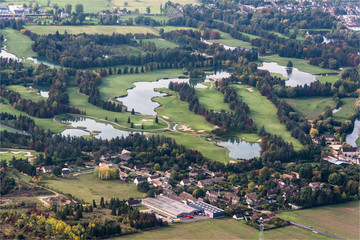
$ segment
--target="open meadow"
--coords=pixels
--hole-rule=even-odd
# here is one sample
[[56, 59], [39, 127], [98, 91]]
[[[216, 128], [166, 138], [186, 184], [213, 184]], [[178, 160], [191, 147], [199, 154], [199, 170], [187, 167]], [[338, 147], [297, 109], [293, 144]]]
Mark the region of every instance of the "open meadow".
[[341, 100], [343, 103], [342, 109], [341, 109], [337, 112], [333, 114], [334, 119], [340, 121], [344, 121], [350, 118], [351, 116], [355, 114], [354, 105], [356, 101], [356, 98], [342, 98]]
[[38, 91], [37, 89], [33, 89], [19, 85], [8, 85], [10, 86], [6, 86], [6, 88], [12, 90], [16, 92], [19, 92], [22, 99], [28, 99], [33, 101], [34, 102], [38, 102], [43, 100], [46, 101], [46, 98], [41, 96]]
[[240, 40], [232, 38], [229, 33], [222, 32], [216, 29], [216, 30], [213, 31], [218, 31], [220, 34], [220, 39], [213, 40], [209, 40], [209, 42], [216, 43], [218, 43], [226, 45], [232, 47], [240, 47], [250, 49], [254, 48], [253, 47], [249, 42], [247, 42]]
[[282, 218], [302, 224], [311, 226], [316, 229], [346, 239], [360, 239], [360, 232], [359, 228], [360, 224], [360, 201], [354, 201], [352, 202], [329, 206], [320, 207], [302, 210], [292, 211], [279, 213], [278, 215]]
[[103, 196], [105, 200], [110, 200], [110, 198], [128, 199], [132, 197], [136, 198], [143, 197], [144, 194], [138, 191], [137, 190], [137, 186], [133, 183], [125, 183], [119, 180], [101, 180], [96, 177], [93, 173], [89, 173], [81, 175], [72, 178], [58, 178], [54, 180], [49, 179], [42, 182], [45, 185], [63, 193], [70, 193], [75, 197], [83, 200], [88, 203], [92, 202], [93, 198], [98, 203]]
[[194, 31], [198, 29], [192, 27], [178, 26], [156, 26], [158, 27], [153, 27], [158, 30], [162, 28], [163, 30], [164, 28], [164, 32], [168, 32], [178, 30], [192, 30]]
[[[249, 105], [250, 111], [250, 116], [254, 121], [259, 129], [264, 125], [265, 130], [272, 134], [281, 135], [285, 141], [291, 142], [296, 150], [302, 149], [302, 144], [296, 139], [291, 136], [289, 131], [286, 130], [286, 125], [280, 122], [277, 116], [277, 109], [272, 102], [265, 97], [261, 95], [259, 91], [255, 88], [251, 88], [250, 86], [246, 85], [232, 85], [237, 91], [238, 95], [245, 103]], [[252, 89], [252, 92], [248, 90]]]
[[34, 52], [31, 47], [32, 41], [28, 36], [20, 34], [20, 32], [14, 29], [7, 28], [5, 29], [1, 29], [0, 32], [1, 33], [6, 36], [6, 42], [4, 43], [8, 52], [14, 54], [19, 58], [25, 58], [37, 56], [37, 53]]
[[[113, 239], [194, 239], [248, 239], [259, 239], [260, 235], [260, 232], [248, 226], [244, 222], [240, 222], [229, 218], [225, 218], [221, 219], [211, 219], [189, 223], [172, 224], [168, 227], [140, 233]], [[322, 236], [314, 233], [294, 226], [289, 226], [264, 232], [264, 239], [326, 239]]]

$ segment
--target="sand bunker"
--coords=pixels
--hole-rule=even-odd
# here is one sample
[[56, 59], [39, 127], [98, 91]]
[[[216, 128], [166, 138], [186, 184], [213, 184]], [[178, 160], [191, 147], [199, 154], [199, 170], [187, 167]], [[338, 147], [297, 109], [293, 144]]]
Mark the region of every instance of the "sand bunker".
[[202, 133], [206, 131], [204, 130], [198, 130], [198, 133]]
[[141, 126], [143, 124], [133, 124], [136, 126]]
[[170, 118], [166, 116], [162, 116], [163, 118], [168, 119]]
[[250, 91], [248, 92], [252, 92], [255, 91], [251, 88], [246, 88], [246, 90]]
[[262, 142], [262, 139], [261, 138], [256, 141], [258, 142]]
[[193, 131], [191, 128], [185, 125], [181, 125], [179, 128], [180, 130], [187, 131]]
[[147, 122], [154, 121], [151, 119], [142, 119], [139, 121]]

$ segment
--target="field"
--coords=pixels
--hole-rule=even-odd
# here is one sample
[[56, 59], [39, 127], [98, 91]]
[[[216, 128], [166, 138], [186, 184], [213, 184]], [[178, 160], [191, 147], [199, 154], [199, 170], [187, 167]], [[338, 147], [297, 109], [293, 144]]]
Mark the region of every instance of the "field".
[[161, 22], [164, 21], [166, 22], [169, 18], [167, 15], [148, 15], [132, 14], [126, 14], [128, 15], [124, 15], [120, 17], [125, 20], [129, 20], [131, 17], [134, 21], [136, 17], [141, 16], [149, 17], [154, 20], [157, 21]]
[[327, 76], [320, 76], [315, 78], [320, 82], [324, 84], [327, 82], [332, 83], [333, 86], [334, 84], [338, 79], [339, 81], [339, 76], [337, 75], [329, 75]]
[[271, 55], [267, 56], [263, 56], [259, 57], [259, 61], [264, 62], [276, 62], [280, 65], [285, 66], [287, 65], [288, 61], [292, 61], [293, 65], [293, 67], [297, 68], [301, 71], [307, 72], [313, 74], [332, 73], [338, 73], [338, 71], [327, 69], [322, 68], [308, 64], [307, 60], [302, 59], [292, 58], [281, 57], [277, 55]]
[[156, 27], [153, 27], [158, 30], [162, 28], [163, 28], [165, 32], [168, 32], [176, 30], [190, 30], [190, 29], [195, 31], [196, 30], [198, 29], [190, 27], [186, 27], [178, 26], [180, 27], [174, 26], [160, 26]]
[[100, 180], [92, 173], [80, 175], [74, 178], [65, 179], [61, 178], [57, 178], [56, 180], [49, 180], [43, 181], [47, 186], [64, 193], [69, 193], [78, 198], [83, 200], [87, 202], [92, 202], [93, 199], [99, 203], [101, 196], [108, 200], [113, 197], [117, 197], [120, 199], [127, 199], [131, 197], [137, 198], [139, 197], [143, 197], [143, 193], [137, 191], [137, 186], [133, 183], [125, 183], [118, 180], [110, 180], [106, 181]]
[[11, 86], [7, 86], [6, 88], [14, 91], [19, 92], [22, 99], [29, 99], [33, 101], [34, 102], [38, 102], [42, 100], [46, 101], [46, 98], [41, 96], [38, 92], [38, 90], [36, 89], [32, 89], [25, 87], [21, 85], [9, 85]]
[[270, 133], [282, 136], [285, 141], [291, 142], [296, 150], [302, 149], [302, 144], [298, 140], [291, 137], [290, 132], [286, 130], [285, 124], [280, 123], [277, 117], [277, 111], [276, 107], [272, 104], [270, 100], [266, 99], [266, 97], [262, 96], [256, 88], [253, 88], [253, 93], [245, 89], [250, 87], [246, 85], [231, 85], [237, 89], [238, 96], [241, 96], [242, 100], [249, 105], [250, 111], [250, 116], [255, 122], [259, 130], [263, 125], [266, 131]]
[[295, 211], [279, 213], [278, 215], [283, 218], [289, 220], [302, 224], [311, 226], [321, 231], [326, 231], [330, 234], [346, 239], [360, 239], [359, 226], [360, 208], [359, 201], [355, 201], [353, 202], [330, 206], [321, 207]]
[[199, 99], [200, 104], [210, 110], [219, 111], [224, 110], [228, 112], [232, 111], [229, 107], [229, 103], [224, 103], [224, 96], [221, 92], [216, 89], [215, 85], [214, 83], [214, 88], [210, 89], [210, 84], [212, 84], [208, 82], [203, 84], [209, 87], [207, 88], [197, 88], [195, 89], [196, 95]]
[[1, 33], [5, 35], [7, 40], [5, 43], [8, 52], [14, 54], [19, 58], [25, 58], [37, 56], [38, 55], [34, 52], [33, 52], [31, 47], [32, 41], [30, 38], [24, 35], [20, 34], [20, 32], [16, 30], [8, 28], [4, 29], [1, 29], [0, 32]]
[[41, 35], [46, 34], [54, 34], [57, 30], [59, 33], [63, 33], [66, 31], [70, 34], [78, 34], [82, 33], [91, 34], [107, 34], [109, 35], [115, 33], [125, 34], [128, 33], [145, 33], [143, 34], [150, 33], [156, 35], [158, 33], [150, 28], [146, 27], [138, 26], [108, 26], [104, 25], [92, 26], [44, 26], [32, 25], [30, 26], [26, 26], [27, 29], [33, 32]]
[[135, 74], [128, 74], [116, 75], [108, 76], [102, 79], [102, 84], [98, 87], [102, 98], [107, 100], [107, 99], [125, 95], [127, 94], [127, 90], [135, 86], [133, 83], [136, 82], [149, 82], [164, 78], [175, 78], [183, 75], [182, 70], [178, 69], [168, 69], [164, 70], [159, 70], [150, 72]]
[[0, 159], [3, 160], [10, 161], [14, 157], [17, 159], [21, 158], [25, 159], [27, 158], [31, 158], [35, 155], [35, 151], [31, 150], [23, 149], [25, 150], [19, 149], [0, 149]]
[[333, 114], [335, 120], [342, 121], [344, 121], [348, 119], [353, 115], [355, 114], [355, 111], [353, 107], [356, 101], [356, 98], [344, 98], [340, 100], [344, 103], [343, 104], [342, 109], [337, 112]]
[[209, 40], [209, 42], [216, 43], [218, 43], [226, 45], [232, 47], [240, 47], [250, 49], [254, 47], [248, 42], [247, 42], [240, 40], [232, 38], [229, 33], [222, 32], [218, 30], [213, 30], [220, 32], [220, 39], [214, 40]]
[[306, 117], [308, 119], [314, 119], [319, 116], [326, 106], [331, 106], [333, 109], [336, 105], [335, 101], [330, 97], [326, 98], [327, 97], [312, 97], [310, 98], [303, 98], [289, 99], [285, 99], [287, 103], [291, 105], [294, 109], [296, 111], [301, 115]]
[[164, 48], [174, 48], [180, 46], [176, 44], [168, 41], [164, 39], [154, 38], [152, 39], [144, 39], [141, 41], [146, 42], [151, 42], [155, 43], [157, 49]]
[[[113, 239], [259, 239], [260, 235], [260, 232], [248, 226], [243, 222], [239, 222], [235, 220], [227, 218], [222, 219], [212, 219], [191, 223], [186, 223], [172, 224], [168, 227], [150, 231], [143, 232], [136, 234]], [[264, 239], [323, 239], [322, 236], [306, 230], [292, 226], [281, 228], [264, 232]]]

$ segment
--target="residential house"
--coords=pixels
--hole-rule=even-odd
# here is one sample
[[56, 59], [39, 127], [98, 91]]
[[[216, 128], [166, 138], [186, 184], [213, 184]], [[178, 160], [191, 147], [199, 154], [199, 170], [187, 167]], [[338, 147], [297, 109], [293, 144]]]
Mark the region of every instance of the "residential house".
[[69, 176], [71, 172], [69, 168], [63, 168], [61, 171], [61, 176], [65, 177]]
[[149, 183], [153, 183], [154, 181], [159, 179], [161, 177], [158, 175], [152, 175], [154, 176], [149, 176], [147, 179], [147, 180]]
[[182, 200], [188, 202], [192, 202], [196, 201], [196, 198], [195, 198], [190, 194], [186, 192], [182, 192], [179, 196]]
[[158, 178], [157, 180], [155, 180], [151, 183], [153, 183], [153, 186], [157, 187], [161, 187], [162, 183]]
[[[227, 194], [226, 192], [222, 198], [225, 201], [230, 203], [230, 204], [234, 204], [238, 202], [239, 202], [240, 198], [240, 197], [236, 195], [237, 194], [231, 192], [227, 192]], [[231, 202], [230, 201], [231, 199]]]
[[144, 180], [142, 176], [139, 176], [134, 179], [134, 183], [137, 185], [141, 182], [145, 181]]
[[278, 192], [278, 188], [276, 187], [272, 189], [267, 189], [267, 196], [268, 198], [272, 198], [276, 197]]
[[122, 154], [127, 155], [131, 153], [131, 152], [125, 149], [123, 149], [121, 153]]
[[141, 170], [145, 170], [147, 168], [145, 164], [141, 164], [143, 165], [135, 165], [134, 169], [138, 171]]
[[244, 220], [244, 215], [242, 214], [236, 214], [232, 216], [234, 217], [233, 218], [236, 220]]
[[128, 161], [132, 159], [132, 157], [126, 154], [119, 154], [117, 157], [122, 161], [128, 162]]
[[290, 191], [284, 191], [282, 197], [283, 195], [284, 200], [287, 200], [292, 197], [296, 195], [294, 192]]
[[290, 206], [292, 210], [297, 210], [302, 208], [302, 207], [292, 203], [287, 204]]
[[184, 179], [180, 181], [180, 185], [185, 186], [190, 186], [191, 185], [193, 181], [190, 180], [192, 179]]
[[119, 176], [120, 180], [124, 180], [123, 181], [127, 180], [128, 176], [129, 175], [122, 171], [119, 171]]
[[140, 206], [141, 203], [140, 200], [136, 199], [132, 200], [129, 200], [125, 203], [129, 206], [133, 206], [132, 207], [136, 206]]
[[324, 187], [325, 184], [320, 182], [311, 182], [310, 184], [309, 182], [309, 187], [311, 187], [313, 191], [320, 190]]
[[246, 201], [247, 204], [250, 205], [256, 202], [257, 198], [257, 196], [255, 192], [251, 192], [253, 193], [248, 193], [245, 195]]
[[324, 138], [327, 143], [330, 142], [335, 141], [335, 136], [333, 135], [323, 135]]
[[198, 186], [201, 188], [205, 188], [203, 187], [209, 186], [224, 180], [224, 177], [214, 177], [216, 178], [207, 179], [198, 181]]
[[202, 171], [198, 170], [200, 169], [194, 168], [189, 172], [189, 176], [193, 177], [198, 176], [198, 174]]
[[342, 151], [345, 156], [349, 157], [358, 156], [359, 154], [359, 149], [356, 147], [350, 147], [346, 148], [344, 147]]
[[211, 202], [217, 202], [220, 196], [220, 191], [218, 190], [208, 190], [206, 193], [206, 198]]
[[41, 167], [43, 168], [41, 169], [43, 173], [51, 173], [53, 170], [53, 166], [52, 165], [48, 165], [48, 166]]

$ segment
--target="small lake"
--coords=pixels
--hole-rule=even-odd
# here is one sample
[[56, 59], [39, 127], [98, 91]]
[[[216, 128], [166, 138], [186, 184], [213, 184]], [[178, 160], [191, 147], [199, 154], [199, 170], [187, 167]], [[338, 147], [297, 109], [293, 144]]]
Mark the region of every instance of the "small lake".
[[196, 88], [206, 88], [208, 87], [202, 84], [203, 81], [211, 81], [212, 78], [220, 78], [229, 77], [231, 74], [225, 71], [218, 71], [220, 72], [215, 72], [211, 75], [206, 76], [205, 80], [197, 81], [190, 80], [189, 78], [176, 78], [162, 79], [152, 82], [134, 82], [135, 87], [127, 91], [127, 95], [122, 97], [116, 98], [117, 101], [122, 102], [124, 106], [126, 106], [128, 111], [135, 110], [135, 112], [146, 115], [157, 115], [155, 109], [161, 105], [157, 102], [152, 101], [152, 98], [165, 96], [168, 94], [158, 92], [153, 89], [160, 88], [168, 88], [170, 82], [189, 83]]
[[51, 68], [60, 68], [61, 66], [59, 64], [52, 62], [49, 61], [44, 59], [30, 57], [28, 58], [27, 59], [27, 60], [31, 60], [32, 61], [36, 64], [39, 65], [39, 64], [43, 64]]
[[354, 128], [352, 133], [347, 135], [346, 138], [346, 142], [352, 146], [355, 147], [357, 147], [356, 140], [359, 136], [360, 128], [360, 118], [359, 118], [355, 120], [354, 124]]
[[70, 125], [75, 128], [73, 129], [67, 129], [62, 132], [61, 135], [64, 136], [70, 135], [72, 137], [78, 137], [86, 135], [90, 135], [90, 132], [100, 132], [96, 135], [93, 136], [96, 138], [100, 139], [105, 139], [109, 140], [113, 138], [120, 137], [125, 137], [137, 132], [133, 132], [115, 129], [111, 124], [109, 124], [97, 122], [95, 120], [87, 118], [83, 118], [75, 117], [76, 118], [71, 118], [63, 119], [62, 122], [66, 123], [70, 123]]
[[229, 157], [236, 159], [245, 159], [247, 160], [256, 157], [260, 157], [260, 154], [261, 148], [259, 143], [251, 143], [239, 140], [235, 138], [229, 138], [231, 139], [214, 140], [208, 139], [215, 143], [216, 145], [221, 146], [226, 148], [230, 151], [229, 153]]

